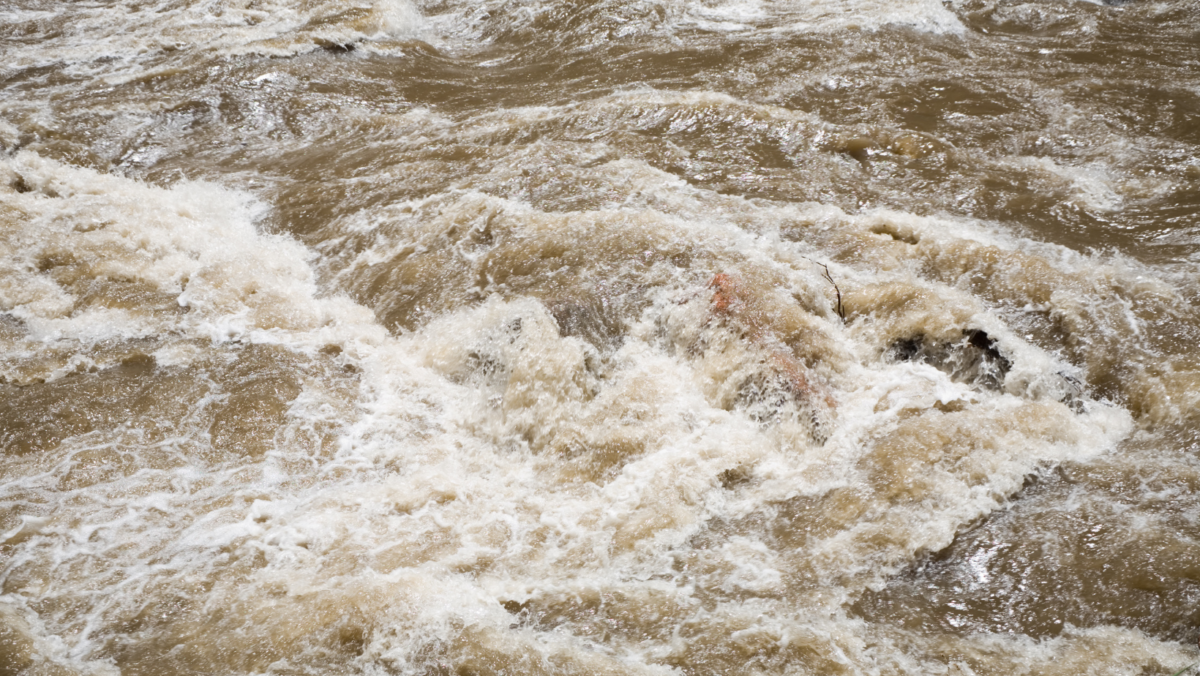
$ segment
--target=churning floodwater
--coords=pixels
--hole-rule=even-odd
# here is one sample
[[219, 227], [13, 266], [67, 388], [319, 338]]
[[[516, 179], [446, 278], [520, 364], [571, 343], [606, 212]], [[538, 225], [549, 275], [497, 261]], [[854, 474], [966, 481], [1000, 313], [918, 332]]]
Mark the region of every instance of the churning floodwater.
[[85, 0], [0, 0], [0, 675], [832, 675], [1165, 675], [1196, 661], [1200, 613], [1200, 5], [1190, 0]]

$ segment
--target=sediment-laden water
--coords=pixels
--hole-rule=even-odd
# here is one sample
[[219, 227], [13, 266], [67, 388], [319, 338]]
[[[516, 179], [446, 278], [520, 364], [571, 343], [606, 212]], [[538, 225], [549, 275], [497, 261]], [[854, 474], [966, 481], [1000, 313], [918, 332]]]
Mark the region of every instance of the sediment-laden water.
[[0, 675], [401, 674], [1167, 675], [1197, 660], [1200, 601], [1200, 6], [1192, 0], [1143, 0], [1106, 4], [1065, 0], [127, 0], [2, 0], [0, 25]]

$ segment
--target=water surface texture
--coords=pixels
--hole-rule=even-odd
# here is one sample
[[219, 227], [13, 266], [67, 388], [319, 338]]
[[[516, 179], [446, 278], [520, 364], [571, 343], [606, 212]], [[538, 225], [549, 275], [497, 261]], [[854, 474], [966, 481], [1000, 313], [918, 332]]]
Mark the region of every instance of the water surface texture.
[[0, 33], [0, 676], [368, 674], [373, 675], [1166, 675], [1196, 660], [1200, 610], [1200, 5], [1191, 0], [246, 0], [2, 0]]

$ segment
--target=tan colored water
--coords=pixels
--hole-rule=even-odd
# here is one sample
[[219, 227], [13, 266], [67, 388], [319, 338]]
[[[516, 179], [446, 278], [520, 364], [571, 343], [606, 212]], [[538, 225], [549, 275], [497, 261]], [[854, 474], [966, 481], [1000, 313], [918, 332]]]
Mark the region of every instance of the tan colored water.
[[1196, 660], [1200, 613], [1200, 7], [1192, 1], [856, 0], [442, 0], [156, 0], [118, 3], [5, 0], [0, 18], [0, 674], [689, 674], [1170, 674]]

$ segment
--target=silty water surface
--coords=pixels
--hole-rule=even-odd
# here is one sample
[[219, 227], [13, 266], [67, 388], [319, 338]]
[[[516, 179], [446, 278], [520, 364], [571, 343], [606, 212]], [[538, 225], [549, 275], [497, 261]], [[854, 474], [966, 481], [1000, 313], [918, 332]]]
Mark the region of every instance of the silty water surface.
[[1193, 661], [1200, 605], [1200, 8], [1194, 1], [838, 0], [129, 1], [5, 0], [0, 18], [0, 674], [1168, 674]]

